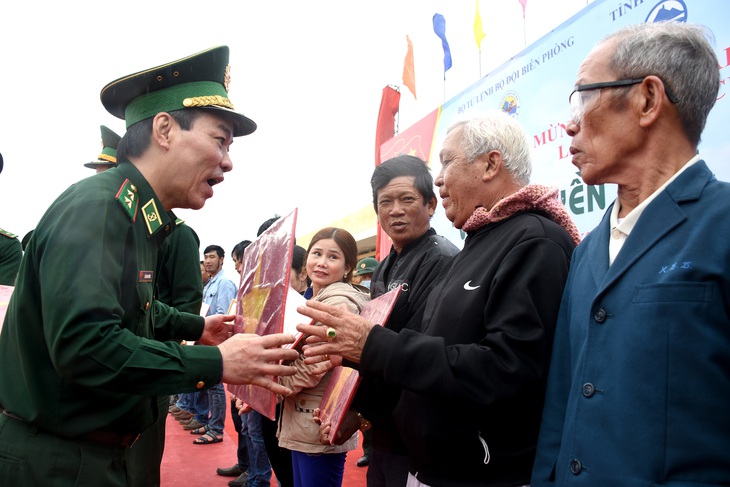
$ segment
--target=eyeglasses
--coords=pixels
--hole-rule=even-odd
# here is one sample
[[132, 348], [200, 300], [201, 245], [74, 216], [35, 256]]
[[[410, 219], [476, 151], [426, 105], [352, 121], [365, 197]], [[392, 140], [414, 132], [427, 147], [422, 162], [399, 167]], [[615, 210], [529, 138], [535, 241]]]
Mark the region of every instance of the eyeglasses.
[[[588, 84], [576, 86], [569, 96], [569, 101], [572, 121], [577, 124], [581, 121], [585, 113], [587, 104], [599, 97], [601, 90], [609, 88], [616, 88], [629, 86], [643, 82], [646, 77], [642, 78], [626, 79]], [[662, 80], [663, 87], [668, 98], [671, 102], [676, 104], [679, 100]]]

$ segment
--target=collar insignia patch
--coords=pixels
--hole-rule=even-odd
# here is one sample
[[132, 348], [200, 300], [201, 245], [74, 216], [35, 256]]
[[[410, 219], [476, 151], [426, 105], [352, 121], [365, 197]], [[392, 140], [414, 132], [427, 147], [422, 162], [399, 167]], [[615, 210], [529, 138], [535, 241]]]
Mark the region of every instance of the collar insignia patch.
[[17, 238], [18, 236], [8, 231], [4, 230], [1, 227], [0, 229], [0, 235], [10, 238]]
[[146, 224], [150, 235], [154, 234], [162, 225], [161, 221], [161, 217], [159, 212], [156, 206], [154, 199], [150, 199], [142, 208], [142, 211], [144, 215]]
[[133, 223], [136, 219], [136, 216], [138, 208], [138, 203], [137, 188], [127, 179], [125, 179], [116, 196], [117, 201], [119, 202], [126, 212]]

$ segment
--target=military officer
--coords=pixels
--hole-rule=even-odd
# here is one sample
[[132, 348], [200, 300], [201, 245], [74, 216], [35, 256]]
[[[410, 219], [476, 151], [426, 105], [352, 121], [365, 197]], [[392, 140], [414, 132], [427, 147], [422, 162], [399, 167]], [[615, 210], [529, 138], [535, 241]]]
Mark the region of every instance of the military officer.
[[[199, 314], [202, 302], [203, 288], [199, 271], [199, 238], [195, 231], [180, 218], [175, 221], [175, 230], [165, 241], [159, 253], [156, 299], [180, 311]], [[167, 412], [169, 407], [169, 395], [159, 395], [157, 399], [158, 412], [156, 423], [141, 434], [134, 447], [126, 450], [127, 487], [160, 487], [160, 470], [164, 449]], [[178, 337], [156, 337], [160, 339], [168, 338], [173, 339]]]
[[[0, 285], [14, 285], [22, 256], [22, 246], [16, 235], [0, 228]], [[2, 154], [0, 154], [0, 173], [2, 172], [3, 166], [3, 161]]]
[[[158, 256], [158, 271], [156, 293], [156, 299], [180, 311], [198, 314], [202, 303], [203, 289], [198, 274], [199, 239], [195, 231], [182, 220], [178, 218], [175, 222], [175, 230], [164, 242]], [[166, 422], [169, 399], [169, 395], [158, 395], [157, 400], [157, 418], [153, 426], [143, 432], [135, 444], [135, 448], [126, 449], [125, 467], [127, 478], [127, 487], [159, 487], [161, 479], [160, 468], [164, 451]], [[117, 166], [117, 149], [121, 137], [106, 126], [101, 125], [102, 151], [95, 161], [83, 165], [95, 170], [97, 174]], [[120, 157], [124, 158], [123, 152]]]
[[[228, 47], [222, 46], [115, 80], [102, 89], [101, 102], [110, 113], [125, 120], [127, 131], [118, 148], [127, 155], [116, 168], [78, 182], [61, 194], [41, 218], [29, 243], [0, 336], [0, 485], [46, 486], [125, 486], [124, 452], [155, 420], [157, 395], [207, 389], [218, 382], [259, 385], [284, 396], [292, 392], [266, 377], [293, 374], [279, 360], [296, 360], [298, 352], [280, 347], [293, 341], [292, 335], [248, 336], [241, 334], [228, 338], [231, 316], [217, 315], [206, 317], [179, 311], [154, 300], [160, 246], [175, 227], [171, 208], [201, 208], [232, 166], [228, 151], [233, 138], [253, 133], [257, 124], [235, 110], [228, 96]], [[184, 347], [176, 340], [181, 338], [215, 346]]]
[[102, 151], [95, 161], [85, 163], [84, 166], [95, 170], [97, 174], [117, 165], [117, 147], [121, 137], [109, 128], [101, 124]]

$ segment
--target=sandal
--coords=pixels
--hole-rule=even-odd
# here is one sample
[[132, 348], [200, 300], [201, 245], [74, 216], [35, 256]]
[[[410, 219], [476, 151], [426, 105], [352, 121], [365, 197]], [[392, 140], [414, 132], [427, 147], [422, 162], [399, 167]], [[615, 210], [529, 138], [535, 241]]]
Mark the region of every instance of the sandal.
[[197, 435], [204, 435], [208, 432], [209, 432], [209, 425], [205, 425], [190, 431], [190, 434]]
[[214, 432], [208, 431], [203, 435], [193, 441], [193, 444], [199, 444], [197, 445], [216, 443], [224, 441], [222, 436], [217, 436]]

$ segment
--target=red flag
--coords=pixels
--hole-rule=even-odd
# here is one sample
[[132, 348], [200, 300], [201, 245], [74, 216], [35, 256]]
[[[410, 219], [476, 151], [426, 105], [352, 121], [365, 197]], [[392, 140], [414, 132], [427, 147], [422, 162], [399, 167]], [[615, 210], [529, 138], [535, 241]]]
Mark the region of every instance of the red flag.
[[404, 63], [403, 75], [402, 77], [404, 85], [409, 88], [409, 89], [417, 100], [416, 92], [415, 75], [414, 63], [413, 46], [409, 36], [406, 36], [408, 48], [405, 58]]
[[523, 13], [523, 21], [525, 18], [525, 12], [527, 0], [518, 0], [522, 7]]
[[383, 90], [382, 94], [380, 107], [377, 121], [375, 143], [375, 166], [379, 165], [381, 161], [380, 154], [380, 149], [382, 144], [395, 136], [395, 117], [399, 110], [400, 91], [390, 86], [386, 86]]
[[[399, 111], [400, 92], [389, 85], [383, 89], [376, 130], [375, 149], [375, 167], [381, 163], [381, 147], [383, 143], [393, 138], [395, 134], [395, 116]], [[378, 221], [376, 236], [376, 258], [378, 257], [377, 248], [379, 250], [383, 232]]]

